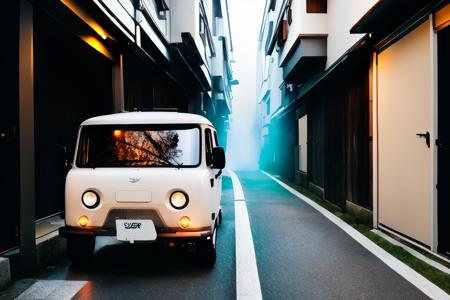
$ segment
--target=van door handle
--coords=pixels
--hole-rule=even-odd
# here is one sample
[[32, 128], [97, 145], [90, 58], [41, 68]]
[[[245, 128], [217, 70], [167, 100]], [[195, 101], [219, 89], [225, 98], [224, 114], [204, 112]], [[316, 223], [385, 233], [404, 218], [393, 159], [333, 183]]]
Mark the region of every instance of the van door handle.
[[421, 138], [425, 138], [427, 146], [428, 146], [429, 149], [430, 147], [430, 134], [428, 131], [425, 133], [417, 133], [416, 136]]

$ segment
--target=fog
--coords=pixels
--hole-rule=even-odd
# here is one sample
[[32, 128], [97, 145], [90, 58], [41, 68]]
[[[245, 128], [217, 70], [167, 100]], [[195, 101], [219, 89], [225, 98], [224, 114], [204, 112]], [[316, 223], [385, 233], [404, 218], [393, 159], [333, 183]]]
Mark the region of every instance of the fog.
[[256, 90], [256, 56], [258, 40], [258, 36], [265, 2], [264, 0], [229, 0], [229, 5], [231, 28], [234, 50], [233, 56], [236, 63], [233, 64], [234, 77], [239, 80], [240, 84], [233, 87], [232, 114], [230, 120], [230, 129], [228, 135], [227, 160], [227, 166], [234, 170], [251, 170], [258, 169], [259, 149], [259, 133], [256, 126], [256, 111], [257, 105]]

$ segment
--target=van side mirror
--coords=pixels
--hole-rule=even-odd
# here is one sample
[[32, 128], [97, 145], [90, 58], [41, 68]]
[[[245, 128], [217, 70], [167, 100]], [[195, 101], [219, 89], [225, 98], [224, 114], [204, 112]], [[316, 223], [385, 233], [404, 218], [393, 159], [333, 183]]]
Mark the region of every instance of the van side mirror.
[[225, 167], [226, 162], [225, 159], [225, 152], [223, 148], [219, 147], [214, 147], [212, 153], [213, 159], [213, 163], [212, 165], [213, 169], [224, 169]]

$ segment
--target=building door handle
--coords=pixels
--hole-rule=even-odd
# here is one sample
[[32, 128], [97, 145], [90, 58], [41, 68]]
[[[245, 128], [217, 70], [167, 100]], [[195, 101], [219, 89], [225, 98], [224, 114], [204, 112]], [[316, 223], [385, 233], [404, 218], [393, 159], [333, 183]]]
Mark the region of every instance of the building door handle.
[[425, 133], [417, 133], [416, 136], [420, 138], [425, 138], [427, 146], [428, 146], [429, 149], [430, 147], [430, 134], [428, 131]]

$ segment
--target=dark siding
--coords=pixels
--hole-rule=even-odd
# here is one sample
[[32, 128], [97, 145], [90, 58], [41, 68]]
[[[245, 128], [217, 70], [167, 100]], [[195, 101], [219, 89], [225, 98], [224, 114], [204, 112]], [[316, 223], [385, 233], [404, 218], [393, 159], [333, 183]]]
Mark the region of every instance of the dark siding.
[[369, 171], [369, 160], [370, 156], [369, 147], [369, 81], [368, 69], [363, 68], [349, 89], [347, 94], [346, 109], [346, 126], [347, 130], [346, 134], [347, 168], [347, 200], [371, 209], [371, 197], [369, 193], [370, 176]]
[[0, 86], [2, 93], [1, 101], [0, 118], [0, 156], [2, 159], [0, 170], [0, 203], [1, 211], [4, 212], [0, 221], [0, 253], [18, 245], [18, 237], [17, 232], [19, 224], [19, 160], [18, 129], [18, 84], [19, 22], [19, 1], [5, 1], [2, 5], [2, 10], [0, 14], [0, 20], [1, 28], [4, 28], [3, 37], [1, 61], [2, 71], [0, 77]]
[[438, 240], [438, 250], [450, 256], [450, 187], [448, 183], [450, 182], [450, 120], [448, 115], [450, 111], [450, 88], [449, 84], [450, 80], [450, 26], [438, 32], [438, 97], [438, 187]]
[[345, 169], [346, 165], [345, 148], [345, 96], [338, 86], [333, 86], [332, 90], [334, 94], [327, 97], [325, 107], [325, 130], [324, 135], [325, 139], [324, 166], [325, 171], [324, 178], [325, 198], [343, 208], [345, 207], [346, 193], [346, 184]]
[[36, 218], [39, 219], [62, 211], [64, 207], [64, 191], [65, 175], [64, 158], [60, 147], [66, 146], [70, 153], [69, 157], [72, 158], [78, 128], [80, 123], [87, 118], [113, 112], [112, 90], [112, 62], [106, 58], [76, 36], [64, 30], [62, 26], [51, 17], [39, 9], [35, 9], [35, 114], [36, 156]]
[[276, 158], [276, 164], [278, 167], [278, 171], [280, 175], [294, 182], [295, 164], [294, 158], [296, 143], [296, 121], [294, 113], [290, 113], [278, 121], [278, 146]]
[[324, 198], [334, 203], [344, 209], [348, 200], [367, 208], [371, 208], [370, 186], [371, 182], [370, 172], [369, 131], [369, 59], [365, 58], [357, 61], [337, 71], [321, 84], [307, 100], [308, 126], [308, 180], [312, 189], [315, 185], [324, 189]]
[[369, 170], [370, 159], [369, 146], [369, 62], [365, 59], [355, 62], [339, 72], [328, 81], [327, 87], [323, 89], [327, 91], [328, 96], [325, 96], [325, 151], [324, 155], [325, 183], [325, 198], [341, 207], [345, 208], [347, 200], [367, 208], [371, 208], [371, 198], [369, 194], [370, 177]]
[[324, 103], [323, 99], [317, 98], [313, 98], [308, 105], [309, 114], [308, 117], [308, 172], [310, 176], [309, 179], [312, 183], [322, 188], [324, 187], [324, 148], [324, 126], [325, 120]]

